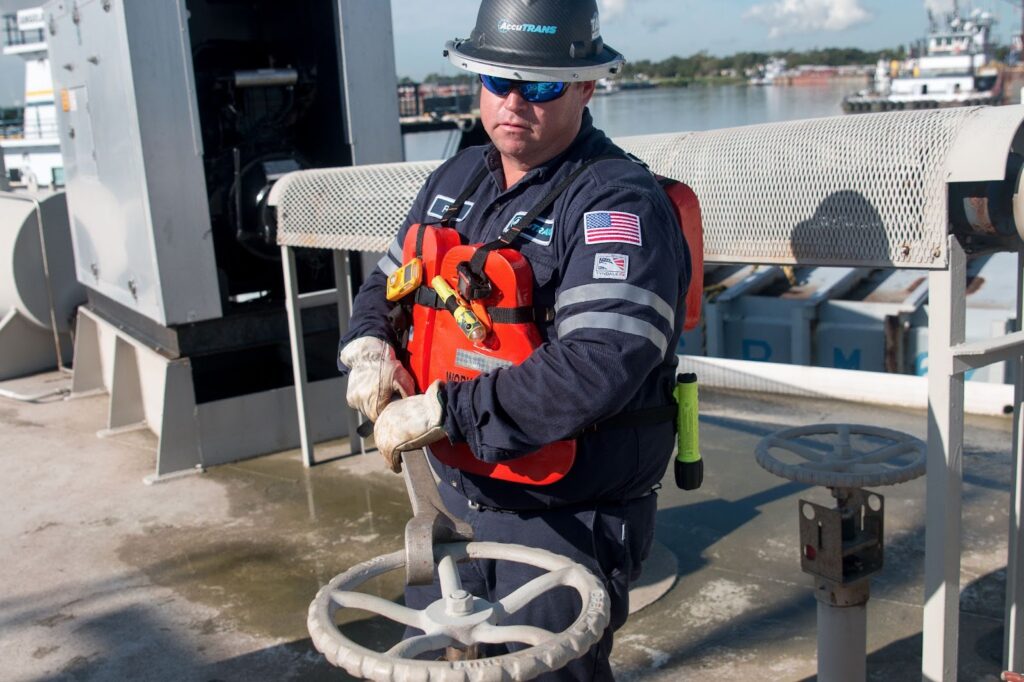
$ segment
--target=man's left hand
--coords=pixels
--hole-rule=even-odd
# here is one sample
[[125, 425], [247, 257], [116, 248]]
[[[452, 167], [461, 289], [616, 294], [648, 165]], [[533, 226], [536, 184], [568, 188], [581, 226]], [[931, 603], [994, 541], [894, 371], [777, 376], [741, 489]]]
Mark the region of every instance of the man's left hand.
[[424, 394], [412, 396], [391, 403], [381, 411], [374, 427], [374, 438], [376, 446], [383, 456], [389, 468], [396, 473], [401, 472], [401, 452], [414, 450], [439, 440], [446, 435], [442, 426], [444, 417], [444, 410], [440, 381], [434, 381]]

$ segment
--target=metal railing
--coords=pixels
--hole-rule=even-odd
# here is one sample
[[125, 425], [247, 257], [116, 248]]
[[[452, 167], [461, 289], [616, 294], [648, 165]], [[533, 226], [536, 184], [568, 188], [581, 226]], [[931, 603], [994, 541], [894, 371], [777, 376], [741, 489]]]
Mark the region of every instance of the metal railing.
[[405, 118], [427, 116], [442, 116], [448, 114], [463, 114], [471, 112], [477, 102], [477, 88], [467, 84], [451, 85], [440, 85], [408, 83], [398, 85], [399, 116]]

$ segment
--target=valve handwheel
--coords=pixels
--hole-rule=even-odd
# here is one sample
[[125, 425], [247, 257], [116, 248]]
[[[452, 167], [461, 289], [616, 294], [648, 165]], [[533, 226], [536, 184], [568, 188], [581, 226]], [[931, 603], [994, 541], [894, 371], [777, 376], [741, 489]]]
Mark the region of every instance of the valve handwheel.
[[[610, 620], [608, 594], [592, 572], [572, 560], [546, 551], [512, 544], [480, 542], [459, 542], [433, 545], [442, 598], [420, 611], [353, 589], [374, 577], [405, 566], [407, 553], [402, 550], [366, 561], [335, 577], [319, 591], [309, 608], [307, 624], [314, 644], [331, 662], [357, 677], [388, 682], [485, 682], [511, 679], [526, 680], [559, 668], [586, 652], [602, 635]], [[523, 563], [548, 571], [494, 603], [463, 591], [456, 564], [460, 561], [485, 558]], [[403, 640], [385, 652], [377, 652], [354, 643], [339, 630], [334, 617], [340, 609], [360, 609], [421, 630], [425, 633]], [[501, 625], [508, 618], [543, 593], [565, 585], [578, 591], [583, 606], [575, 622], [559, 634], [531, 625]], [[531, 645], [520, 651], [477, 660], [443, 661], [414, 660], [420, 654], [449, 647], [466, 648], [478, 643], [498, 644], [515, 642]]]
[[896, 484], [911, 480], [925, 473], [927, 450], [924, 441], [898, 431], [866, 425], [840, 424], [819, 424], [782, 430], [762, 439], [756, 448], [756, 461], [766, 470], [781, 477], [806, 484], [836, 488], [858, 488]]

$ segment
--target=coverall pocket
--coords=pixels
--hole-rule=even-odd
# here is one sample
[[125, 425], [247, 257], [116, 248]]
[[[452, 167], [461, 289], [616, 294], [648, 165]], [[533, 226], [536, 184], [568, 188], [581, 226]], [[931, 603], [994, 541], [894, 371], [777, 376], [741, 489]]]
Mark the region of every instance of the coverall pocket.
[[657, 495], [653, 493], [632, 503], [626, 517], [626, 532], [628, 553], [631, 558], [631, 568], [629, 576], [629, 583], [635, 582], [641, 576], [642, 563], [649, 555], [653, 544], [655, 529], [655, 521], [657, 505]]
[[602, 573], [602, 578], [612, 598], [611, 628], [616, 631], [627, 620], [629, 606], [628, 593], [629, 584], [639, 577], [643, 560], [650, 551], [654, 532], [654, 514], [656, 510], [656, 495], [652, 494], [638, 500], [634, 500], [620, 506], [599, 509], [594, 513], [593, 524], [594, 553]]

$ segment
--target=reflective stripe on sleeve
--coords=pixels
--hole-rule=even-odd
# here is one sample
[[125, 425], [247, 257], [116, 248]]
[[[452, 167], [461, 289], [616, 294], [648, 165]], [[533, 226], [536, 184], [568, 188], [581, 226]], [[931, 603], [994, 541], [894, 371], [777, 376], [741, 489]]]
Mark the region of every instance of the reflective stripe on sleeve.
[[399, 269], [399, 265], [395, 264], [389, 255], [387, 254], [378, 261], [377, 266], [387, 277], [393, 274]]
[[581, 329], [588, 329], [611, 330], [642, 337], [654, 344], [664, 356], [668, 347], [668, 339], [662, 332], [648, 322], [632, 317], [616, 313], [598, 312], [583, 312], [569, 317], [557, 325], [557, 331], [559, 338], [563, 338], [572, 332]]
[[572, 288], [560, 293], [556, 298], [555, 307], [556, 312], [565, 306], [602, 300], [621, 300], [645, 306], [653, 309], [666, 320], [670, 329], [674, 327], [674, 319], [675, 311], [665, 300], [653, 292], [630, 284], [618, 283], [588, 284]]
[[398, 270], [402, 263], [402, 256], [403, 250], [397, 239], [394, 239], [387, 253], [378, 261], [377, 266], [383, 271], [385, 275], [389, 276]]

